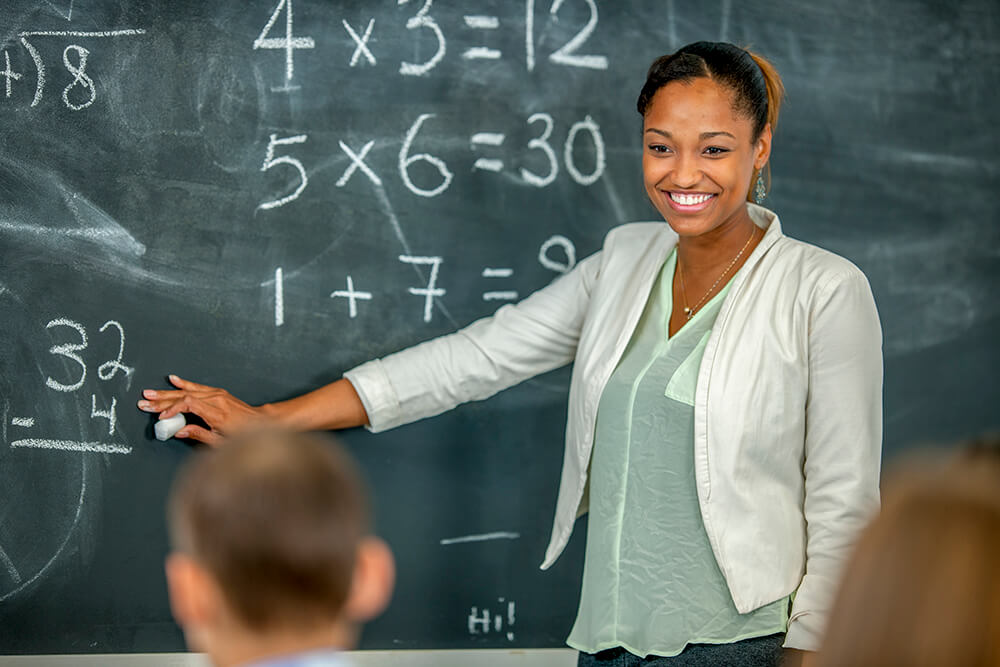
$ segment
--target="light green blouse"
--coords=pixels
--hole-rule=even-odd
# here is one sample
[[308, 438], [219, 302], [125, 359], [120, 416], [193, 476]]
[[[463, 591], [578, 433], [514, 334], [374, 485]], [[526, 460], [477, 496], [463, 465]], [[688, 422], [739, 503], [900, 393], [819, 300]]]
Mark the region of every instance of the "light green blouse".
[[667, 259], [628, 347], [604, 390], [599, 404], [591, 468], [588, 530], [581, 600], [577, 618], [567, 643], [573, 648], [590, 653], [619, 646], [637, 655], [677, 656], [689, 643], [724, 643], [786, 631], [788, 599], [784, 598], [746, 614], [738, 614], [716, 562], [701, 517], [694, 473], [694, 396], [704, 348], [729, 285], [707, 303], [670, 339], [668, 335], [676, 250]]

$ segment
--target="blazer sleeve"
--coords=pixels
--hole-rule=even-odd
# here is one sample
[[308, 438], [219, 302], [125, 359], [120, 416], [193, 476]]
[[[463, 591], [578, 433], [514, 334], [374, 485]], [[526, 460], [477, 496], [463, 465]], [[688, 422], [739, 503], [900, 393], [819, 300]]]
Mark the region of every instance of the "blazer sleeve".
[[367, 362], [343, 374], [356, 389], [368, 414], [371, 431], [378, 432], [444, 412], [464, 402], [483, 399], [534, 376], [567, 364], [573, 360], [594, 285], [600, 273], [602, 252], [598, 252], [577, 264], [572, 270], [518, 303], [502, 306], [494, 315], [481, 319], [454, 333], [433, 339], [385, 357]]
[[861, 271], [852, 265], [848, 271], [840, 272], [818, 286], [809, 317], [808, 386], [803, 466], [806, 531], [805, 573], [793, 601], [785, 646], [816, 651], [821, 640], [843, 566], [859, 532], [878, 509], [882, 435], [882, 333], [869, 283]]

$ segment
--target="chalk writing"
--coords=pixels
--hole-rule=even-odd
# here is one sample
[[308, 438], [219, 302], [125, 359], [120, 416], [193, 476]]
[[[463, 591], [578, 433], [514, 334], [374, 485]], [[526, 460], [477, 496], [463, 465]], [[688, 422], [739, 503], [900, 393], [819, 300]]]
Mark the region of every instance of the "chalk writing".
[[275, 292], [274, 313], [275, 327], [281, 327], [284, 323], [284, 303], [283, 280], [283, 270], [281, 266], [275, 269], [274, 285], [275, 283]]
[[467, 617], [467, 627], [470, 635], [487, 635], [491, 633], [504, 633], [508, 641], [513, 641], [515, 637], [512, 628], [516, 620], [516, 602], [508, 601], [503, 598], [498, 598], [497, 601], [500, 607], [500, 611], [492, 614], [489, 608], [472, 607]]
[[[426, 197], [434, 197], [445, 191], [451, 183], [453, 175], [443, 160], [425, 153], [409, 155], [412, 144], [423, 123], [434, 116], [433, 114], [422, 114], [416, 120], [407, 133], [399, 154], [399, 170], [406, 187], [415, 194]], [[439, 185], [431, 189], [427, 189], [416, 186], [409, 175], [409, 167], [418, 162], [426, 162], [438, 171], [442, 179]]]
[[[143, 35], [147, 32], [142, 29], [123, 29], [107, 31], [27, 31], [19, 34], [20, 42], [31, 57], [36, 69], [37, 77], [36, 90], [30, 107], [35, 107], [42, 101], [46, 80], [46, 68], [40, 53], [31, 40], [38, 37], [110, 38]], [[84, 71], [87, 56], [90, 52], [79, 45], [71, 45], [63, 51], [63, 62], [69, 72], [75, 76], [74, 81], [63, 92], [63, 100], [67, 107], [76, 111], [90, 107], [96, 97], [96, 89], [93, 81]], [[88, 101], [80, 104], [72, 103], [68, 98], [69, 89], [80, 84], [85, 90], [89, 90]], [[78, 53], [78, 63], [72, 64], [68, 56], [70, 48]], [[6, 78], [9, 85], [10, 76]], [[20, 78], [19, 74], [15, 80]]]
[[349, 307], [349, 315], [352, 320], [357, 317], [357, 300], [371, 300], [373, 295], [369, 292], [356, 291], [354, 287], [352, 276], [348, 275], [346, 279], [347, 285], [347, 289], [332, 292], [330, 296], [332, 298], [343, 297], [348, 299]]
[[[567, 169], [575, 181], [581, 185], [590, 185], [596, 182], [605, 171], [606, 165], [605, 148], [601, 134], [600, 129], [590, 116], [586, 116], [584, 120], [574, 124], [571, 128], [564, 147], [564, 158]], [[589, 132], [593, 141], [595, 152], [595, 163], [593, 172], [587, 175], [580, 172], [575, 165], [573, 149], [576, 136], [582, 130]]]
[[375, 141], [371, 139], [357, 154], [342, 141], [338, 142], [341, 149], [349, 158], [351, 163], [340, 178], [336, 183], [337, 187], [343, 187], [349, 180], [355, 171], [359, 169], [368, 177], [371, 182], [378, 186], [382, 184], [381, 180], [364, 161], [368, 153], [374, 145]]
[[17, 81], [22, 79], [22, 74], [12, 71], [8, 50], [4, 49], [4, 55], [5, 69], [0, 72], [0, 76], [3, 76], [5, 80], [5, 89], [6, 97], [10, 99], [12, 92], [12, 81]]
[[23, 439], [10, 442], [11, 448], [28, 448], [58, 450], [73, 452], [88, 452], [114, 454], [128, 454], [132, 451], [131, 447], [97, 442], [85, 442], [66, 440], [42, 439]]
[[542, 150], [549, 162], [549, 172], [542, 177], [523, 168], [521, 170], [521, 176], [527, 182], [538, 187], [543, 187], [553, 182], [558, 174], [558, 164], [556, 156], [548, 141], [553, 130], [554, 122], [551, 116], [545, 113], [537, 113], [528, 118], [529, 125], [541, 120], [545, 126], [542, 135], [529, 141], [528, 145], [529, 149]]
[[520, 538], [520, 534], [515, 532], [495, 532], [491, 533], [464, 536], [452, 538], [448, 538], [440, 540], [440, 544], [444, 546], [456, 544], [497, 540], [505, 539], [508, 540], [515, 540]]
[[[293, 0], [280, 0], [260, 34], [253, 43], [253, 49], [269, 49], [284, 50], [286, 55], [285, 80], [285, 87], [271, 89], [277, 91], [286, 91], [295, 89], [289, 85], [294, 76], [294, 52], [298, 49], [315, 49], [315, 41], [310, 37], [296, 37], [293, 33]], [[283, 10], [285, 11], [285, 36], [281, 38], [268, 37]]]
[[[51, 355], [73, 362], [60, 364], [70, 376], [67, 381], [57, 380], [49, 374], [44, 383], [49, 389], [62, 393], [73, 393], [82, 388], [88, 378], [88, 365], [81, 353], [86, 353], [90, 345], [86, 329], [82, 324], [65, 318], [54, 318], [47, 323], [46, 329], [53, 330], [68, 329], [70, 341], [54, 344], [48, 350]], [[102, 334], [113, 328], [118, 334], [116, 358], [99, 363], [96, 372], [100, 381], [109, 382], [121, 373], [125, 379], [125, 389], [129, 388], [134, 369], [124, 364], [125, 342], [125, 330], [117, 320], [108, 320], [98, 329]], [[130, 449], [122, 446], [69, 441], [60, 439], [32, 439], [12, 441], [11, 447], [24, 447], [73, 451], [90, 451], [110, 453], [129, 453]], [[109, 405], [99, 409], [96, 393], [91, 393], [90, 419], [103, 419], [108, 421], [107, 434], [113, 436], [117, 423], [117, 397], [111, 396]], [[22, 416], [11, 419], [11, 425], [26, 429], [35, 427], [35, 418]]]
[[[499, 28], [499, 18], [495, 16], [467, 15], [463, 17], [466, 26], [473, 29], [486, 30], [495, 30]], [[462, 57], [467, 60], [483, 59], [494, 60], [501, 58], [502, 52], [496, 49], [485, 47], [472, 47], [467, 49], [463, 52]]]
[[[409, 294], [424, 297], [422, 316], [423, 322], [431, 322], [435, 305], [449, 318], [440, 301], [448, 292], [438, 285], [443, 258], [439, 256], [420, 256], [409, 254], [398, 255], [399, 261], [418, 268], [418, 277], [427, 283], [421, 287], [412, 286], [405, 288]], [[570, 271], [576, 264], [576, 251], [573, 242], [565, 236], [556, 235], [549, 238], [540, 246], [537, 258], [543, 267], [561, 274]], [[346, 289], [338, 289], [329, 293], [329, 299], [347, 299], [349, 319], [356, 319], [358, 315], [358, 301], [371, 302], [379, 297], [372, 292], [359, 290], [355, 285], [352, 275], [346, 275]], [[280, 266], [274, 272], [275, 327], [283, 326], [285, 306], [283, 286], [283, 271]], [[515, 301], [521, 296], [516, 289], [493, 289], [482, 292], [482, 300], [486, 302]], [[511, 279], [516, 271], [510, 267], [484, 267], [480, 275], [484, 280]], [[550, 256], [554, 250], [562, 250], [565, 260]], [[419, 268], [424, 266], [431, 267], [426, 279]], [[129, 375], [133, 370], [123, 367]], [[121, 351], [117, 363], [121, 363]], [[124, 344], [124, 336], [122, 332], [122, 347]], [[261, 286], [269, 286], [268, 281]], [[110, 325], [118, 324], [112, 321]]]
[[[88, 57], [90, 53], [87, 49], [78, 45], [71, 44], [63, 51], [63, 61], [66, 68], [74, 77], [73, 81], [63, 90], [62, 98], [67, 107], [75, 111], [89, 107], [96, 98], [96, 91], [93, 80], [85, 73]], [[79, 86], [85, 91], [86, 99], [77, 104], [69, 100], [69, 92]], [[77, 64], [73, 64], [70, 60], [69, 55], [71, 51], [77, 54]]]
[[[497, 147], [502, 146], [505, 140], [505, 135], [501, 133], [478, 132], [471, 137], [470, 142], [473, 148], [480, 146], [492, 146]], [[486, 158], [478, 158], [474, 164], [474, 169], [478, 169], [495, 172], [502, 171], [504, 164], [502, 160]]]
[[134, 369], [123, 364], [122, 362], [124, 354], [125, 340], [124, 330], [121, 324], [114, 320], [109, 320], [99, 330], [102, 334], [110, 327], [116, 329], [119, 335], [119, 343], [118, 354], [116, 359], [108, 361], [100, 365], [98, 369], [98, 375], [101, 380], [108, 381], [114, 378], [119, 371], [124, 372], [127, 379], [127, 387], [130, 386], [131, 379]]
[[[499, 290], [497, 291], [488, 291], [483, 293], [482, 297], [484, 301], [515, 301], [518, 297], [518, 292], [511, 290]], [[482, 277], [487, 278], [509, 278], [514, 274], [513, 269], [509, 268], [494, 268], [486, 267], [482, 273]]]
[[[576, 53], [593, 34], [599, 23], [597, 7], [594, 0], [584, 0], [590, 11], [590, 16], [588, 21], [582, 29], [569, 41], [549, 56], [550, 61], [560, 65], [601, 70], [608, 69], [608, 60], [606, 56], [600, 55], [580, 55]], [[534, 41], [534, 24], [535, 0], [526, 0], [526, 18], [525, 22], [526, 32], [526, 66], [529, 72], [534, 70], [536, 63]], [[565, 0], [553, 0], [549, 12], [550, 21], [557, 21], [559, 11]]]
[[358, 63], [362, 54], [371, 65], [376, 65], [377, 62], [368, 45], [374, 25], [374, 18], [371, 18], [362, 36], [359, 36], [357, 33], [346, 20], [342, 21], [343, 26], [357, 46], [350, 60], [350, 66], [355, 67]]
[[[402, 62], [399, 70], [400, 74], [411, 76], [421, 76], [428, 73], [446, 56], [446, 43], [444, 35], [436, 22], [428, 13], [434, 0], [426, 0], [416, 15], [410, 18], [406, 23], [406, 30], [416, 30], [423, 28], [430, 30], [437, 40], [437, 48], [433, 56], [423, 63], [416, 63]], [[399, 5], [409, 4], [409, 0], [398, 0]]]
[[113, 435], [115, 427], [117, 421], [116, 410], [117, 405], [116, 398], [112, 397], [110, 407], [106, 410], [98, 410], [96, 402], [97, 400], [96, 394], [92, 394], [91, 411], [91, 418], [102, 418], [107, 419], [109, 424], [108, 429], [108, 435]]
[[423, 315], [424, 322], [431, 322], [433, 303], [434, 298], [444, 296], [447, 291], [436, 286], [439, 267], [443, 260], [441, 257], [418, 257], [406, 255], [400, 255], [398, 259], [402, 262], [417, 265], [430, 265], [431, 269], [427, 285], [423, 288], [416, 288], [412, 287], [408, 288], [409, 293], [425, 297], [424, 316]]
[[69, 0], [69, 4], [68, 9], [64, 11], [50, 0], [45, 0], [47, 4], [55, 10], [60, 16], [70, 22], [72, 19], [74, 0]]
[[283, 206], [297, 199], [308, 185], [308, 178], [305, 168], [298, 159], [285, 155], [275, 157], [275, 147], [280, 146], [305, 143], [308, 135], [299, 135], [280, 138], [275, 134], [271, 134], [266, 152], [266, 157], [260, 171], [266, 171], [280, 164], [286, 164], [295, 168], [299, 174], [299, 183], [293, 192], [277, 199], [268, 201], [259, 205], [257, 209], [271, 209]]
[[46, 386], [54, 390], [62, 392], [72, 392], [82, 387], [86, 378], [86, 363], [76, 352], [86, 350], [88, 342], [85, 329], [78, 323], [63, 318], [59, 318], [50, 321], [45, 327], [49, 329], [56, 327], [67, 327], [77, 331], [80, 341], [76, 343], [65, 343], [52, 346], [49, 350], [50, 354], [62, 356], [72, 361], [80, 366], [79, 380], [71, 384], [65, 384], [54, 379], [50, 376], [46, 378]]
[[[550, 60], [556, 63], [571, 66], [603, 70], [608, 69], [608, 61], [605, 56], [585, 55], [579, 55], [575, 52], [590, 38], [598, 24], [598, 14], [595, 0], [584, 0], [590, 10], [590, 17], [586, 25], [568, 42], [562, 47], [550, 55]], [[550, 14], [554, 21], [565, 0], [554, 0], [550, 9]]]
[[[540, 249], [538, 256], [538, 260], [544, 267], [559, 273], [566, 273], [572, 269], [576, 263], [576, 254], [574, 244], [567, 237], [560, 235], [554, 235], [544, 242]], [[566, 256], [566, 262], [561, 262], [551, 259], [548, 254], [549, 250], [557, 246], [562, 248]]]

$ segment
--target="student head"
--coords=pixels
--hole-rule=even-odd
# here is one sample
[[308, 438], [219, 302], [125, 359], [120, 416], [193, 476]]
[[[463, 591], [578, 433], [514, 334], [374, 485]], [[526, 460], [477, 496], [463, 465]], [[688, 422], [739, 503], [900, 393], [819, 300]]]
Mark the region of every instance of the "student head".
[[1000, 450], [997, 439], [973, 444], [952, 461], [907, 469], [887, 481], [882, 511], [862, 535], [847, 566], [819, 658], [819, 665], [870, 667], [888, 665], [911, 667], [950, 665], [981, 667], [1000, 665]]
[[643, 118], [643, 169], [647, 193], [654, 205], [679, 234], [685, 232], [676, 226], [705, 209], [717, 223], [739, 212], [744, 201], [753, 200], [758, 177], [764, 169], [762, 186], [766, 188], [768, 181], [766, 167], [783, 94], [783, 84], [774, 67], [762, 57], [728, 43], [696, 42], [653, 61], [637, 101], [637, 109]]
[[168, 504], [168, 518], [172, 547], [166, 566], [171, 606], [192, 648], [207, 652], [217, 665], [235, 665], [265, 657], [321, 648], [350, 648], [361, 623], [379, 613], [388, 601], [393, 581], [393, 560], [385, 544], [369, 534], [368, 508], [362, 483], [348, 455], [333, 442], [319, 436], [268, 430], [235, 438], [220, 448], [197, 453], [177, 477]]

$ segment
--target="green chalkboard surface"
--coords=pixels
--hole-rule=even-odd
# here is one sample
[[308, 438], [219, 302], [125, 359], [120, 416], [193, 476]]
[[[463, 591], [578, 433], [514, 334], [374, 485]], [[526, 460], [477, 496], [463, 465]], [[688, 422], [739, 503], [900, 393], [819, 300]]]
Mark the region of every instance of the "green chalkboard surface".
[[[541, 0], [448, 2], [444, 0], [4, 0], [0, 19], [0, 653], [126, 653], [182, 650], [184, 641], [168, 610], [161, 564], [167, 548], [162, 505], [172, 477], [192, 447], [153, 439], [151, 418], [135, 409], [139, 388], [164, 386], [167, 372], [228, 389], [251, 403], [277, 400], [317, 387], [362, 361], [455, 329], [539, 288], [595, 250], [613, 225], [657, 216], [642, 194], [639, 120], [633, 105], [651, 59], [694, 40], [722, 39], [753, 46], [776, 62], [789, 94], [774, 147], [772, 206], [789, 234], [846, 255], [871, 277], [885, 332], [885, 458], [897, 457], [919, 441], [951, 441], [997, 425], [998, 225], [1000, 8], [993, 1], [854, 3]], [[373, 487], [379, 530], [398, 554], [399, 582], [392, 608], [365, 631], [362, 649], [559, 647], [574, 618], [582, 563], [583, 525], [556, 566], [540, 573], [561, 462], [568, 373], [563, 369], [436, 418], [378, 435], [359, 430], [343, 433]]]

